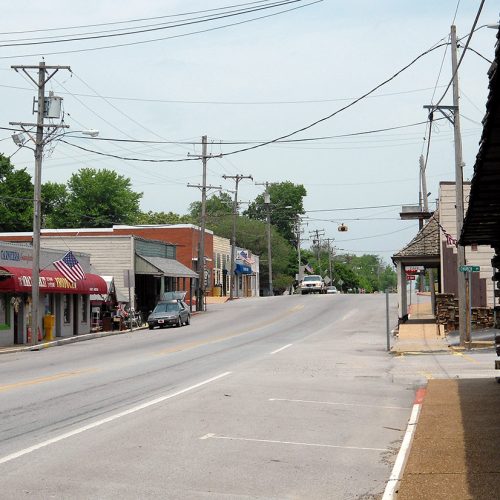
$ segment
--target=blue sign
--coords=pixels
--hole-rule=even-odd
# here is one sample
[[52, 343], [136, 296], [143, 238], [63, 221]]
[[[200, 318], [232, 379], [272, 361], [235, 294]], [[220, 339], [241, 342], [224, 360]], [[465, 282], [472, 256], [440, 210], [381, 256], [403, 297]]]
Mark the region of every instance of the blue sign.
[[251, 267], [243, 264], [239, 264], [237, 263], [235, 267], [235, 274], [252, 274], [252, 270]]

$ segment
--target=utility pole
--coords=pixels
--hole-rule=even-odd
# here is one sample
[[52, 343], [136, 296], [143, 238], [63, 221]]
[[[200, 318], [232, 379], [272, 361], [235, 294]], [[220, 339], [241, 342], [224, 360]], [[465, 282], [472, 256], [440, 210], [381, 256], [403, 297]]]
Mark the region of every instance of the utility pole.
[[[420, 158], [421, 183], [421, 187], [423, 194], [423, 211], [427, 214], [429, 210], [428, 203], [427, 187], [426, 180], [426, 167], [423, 155], [421, 155]], [[429, 275], [429, 279], [431, 296], [431, 307], [433, 314], [435, 310], [435, 299], [434, 276], [434, 269], [430, 267], [428, 271]], [[422, 225], [423, 227], [423, 220]]]
[[[457, 48], [456, 25], [451, 25], [451, 47], [452, 69], [453, 93], [453, 106], [431, 105], [424, 106], [424, 108], [429, 109], [431, 115], [436, 110], [443, 114], [454, 126], [455, 164], [456, 210], [456, 221], [457, 241], [459, 240], [462, 231], [464, 215], [463, 174], [462, 144], [460, 126], [459, 100]], [[459, 320], [460, 346], [464, 347], [466, 343], [466, 326], [469, 320], [470, 311], [466, 307], [466, 292], [465, 273], [459, 271], [460, 267], [466, 265], [465, 251], [465, 247], [457, 243], [457, 292], [458, 298]]]
[[272, 269], [271, 228], [271, 223], [270, 210], [271, 206], [269, 188], [270, 183], [266, 181], [265, 183], [256, 183], [256, 185], [263, 185], [267, 188], [264, 194], [264, 204], [266, 205], [267, 213], [267, 231], [268, 263], [268, 275], [269, 273], [268, 282], [268, 296], [274, 296], [273, 290]]
[[231, 250], [231, 265], [230, 272], [231, 276], [230, 291], [230, 300], [234, 299], [234, 292], [236, 289], [235, 269], [236, 251], [236, 225], [238, 210], [238, 190], [239, 182], [243, 179], [249, 179], [253, 180], [253, 177], [250, 175], [245, 176], [240, 174], [233, 176], [225, 175], [221, 176], [225, 179], [235, 179], [235, 186], [233, 208], [233, 222], [232, 227]]
[[222, 155], [207, 155], [207, 137], [205, 134], [202, 138], [202, 152], [201, 156], [197, 156], [202, 160], [203, 169], [202, 176], [202, 186], [188, 184], [188, 187], [197, 187], [201, 189], [202, 197], [201, 207], [200, 236], [198, 258], [198, 285], [196, 307], [197, 311], [204, 311], [205, 283], [205, 238], [206, 216], [206, 197], [207, 189], [222, 189], [222, 187], [207, 186], [206, 181], [207, 159], [215, 157], [219, 157]]
[[322, 228], [322, 230], [315, 229], [317, 230], [311, 231], [308, 233], [313, 236], [313, 244], [316, 243], [317, 245], [317, 257], [319, 272], [320, 276], [322, 273], [322, 271], [320, 258], [321, 244], [321, 239], [320, 241], [321, 236], [324, 236], [325, 232]]
[[302, 263], [301, 262], [301, 237], [302, 231], [301, 224], [301, 220], [299, 215], [297, 215], [296, 227], [297, 235], [297, 242], [298, 264], [298, 276], [297, 274], [299, 285], [303, 278], [303, 274], [301, 272]]
[[336, 240], [333, 238], [325, 238], [324, 241], [327, 241], [328, 249], [329, 270], [329, 276], [331, 283], [333, 283], [332, 266], [332, 249], [330, 245], [330, 242], [334, 242]]
[[[68, 128], [69, 126], [61, 124], [44, 124], [44, 118], [56, 118], [55, 114], [51, 115], [49, 108], [50, 101], [46, 103], [45, 96], [45, 84], [61, 69], [71, 70], [70, 66], [47, 66], [43, 61], [36, 65], [15, 65], [10, 67], [17, 72], [20, 70], [33, 82], [38, 89], [37, 112], [37, 123], [11, 122], [9, 124], [19, 126], [28, 135], [35, 145], [34, 199], [33, 228], [33, 252], [32, 275], [32, 301], [31, 324], [31, 344], [35, 346], [38, 342], [38, 331], [40, 315], [40, 293], [39, 289], [40, 267], [40, 243], [41, 221], [41, 183], [43, 150], [44, 146], [59, 128]], [[28, 70], [38, 70], [38, 80], [34, 79]], [[36, 126], [36, 137], [32, 136], [31, 129]], [[59, 112], [56, 117], [59, 118]]]

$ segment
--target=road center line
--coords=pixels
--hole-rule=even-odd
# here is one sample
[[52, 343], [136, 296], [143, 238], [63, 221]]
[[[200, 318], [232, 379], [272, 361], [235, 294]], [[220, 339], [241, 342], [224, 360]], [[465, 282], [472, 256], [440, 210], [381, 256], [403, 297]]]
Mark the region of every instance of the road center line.
[[274, 444], [281, 444], [301, 446], [320, 447], [340, 449], [344, 449], [366, 451], [375, 451], [382, 452], [389, 451], [385, 448], [360, 447], [350, 446], [332, 445], [328, 444], [316, 443], [312, 443], [296, 442], [288, 441], [272, 440], [249, 438], [235, 437], [225, 436], [221, 436], [211, 433], [209, 433], [199, 438], [200, 440], [215, 439], [233, 440], [238, 441], [256, 442]]
[[284, 350], [293, 345], [294, 344], [288, 344], [284, 346], [271, 352], [270, 354], [272, 355]]
[[226, 372], [170, 394], [162, 396], [132, 407], [128, 409], [65, 433], [32, 446], [0, 458], [0, 464], [8, 462], [37, 450], [84, 432], [98, 427], [104, 424], [134, 413], [193, 390], [225, 377], [232, 372]]
[[93, 368], [89, 368], [87, 369], [78, 370], [56, 373], [56, 374], [18, 382], [12, 383], [10, 384], [0, 385], [0, 392], [6, 392], [15, 389], [45, 383], [62, 379], [70, 377], [78, 376], [82, 374], [88, 373], [92, 373], [98, 371], [97, 369]]
[[376, 408], [387, 409], [408, 410], [412, 408], [408, 407], [390, 406], [374, 405], [366, 404], [344, 403], [340, 402], [318, 401], [307, 400], [291, 399], [274, 398], [270, 398], [269, 401], [295, 402], [298, 403], [320, 404], [327, 405], [350, 406], [357, 407], [363, 407]]

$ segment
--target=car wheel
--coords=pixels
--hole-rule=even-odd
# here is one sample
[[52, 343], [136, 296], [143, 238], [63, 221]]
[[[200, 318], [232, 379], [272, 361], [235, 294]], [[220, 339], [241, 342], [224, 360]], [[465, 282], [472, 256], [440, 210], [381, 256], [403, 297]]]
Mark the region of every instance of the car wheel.
[[179, 327], [183, 326], [182, 325], [182, 321], [180, 316], [179, 315], [176, 326]]
[[189, 325], [190, 323], [190, 315], [188, 314], [186, 318], [185, 325]]
[[152, 326], [147, 327], [150, 329], [148, 330], [153, 330], [154, 327]]

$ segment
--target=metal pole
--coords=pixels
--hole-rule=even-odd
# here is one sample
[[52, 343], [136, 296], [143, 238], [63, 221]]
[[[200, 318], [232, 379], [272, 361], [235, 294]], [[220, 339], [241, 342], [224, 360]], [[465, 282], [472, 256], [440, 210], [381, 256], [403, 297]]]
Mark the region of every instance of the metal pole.
[[[463, 185], [463, 175], [462, 144], [460, 128], [459, 99], [458, 77], [457, 66], [457, 47], [456, 28], [453, 24], [451, 27], [451, 45], [452, 67], [453, 80], [454, 132], [455, 156], [456, 209], [456, 228], [457, 240], [459, 240], [462, 231], [464, 214]], [[465, 273], [459, 271], [458, 268], [466, 264], [465, 249], [462, 245], [457, 245], [457, 281], [458, 293], [459, 319], [460, 345], [464, 346], [466, 339], [466, 325], [468, 321], [468, 313], [465, 304], [466, 299], [465, 286]]]
[[202, 138], [202, 161], [203, 167], [202, 182], [202, 186], [201, 190], [202, 194], [201, 217], [201, 228], [198, 263], [198, 279], [199, 281], [198, 288], [197, 311], [203, 311], [204, 309], [205, 280], [205, 237], [206, 215], [206, 194], [207, 188], [206, 184], [207, 150], [207, 137], [205, 134]]
[[131, 291], [130, 270], [131, 269], [127, 269], [127, 279], [128, 291], [129, 311], [129, 330], [133, 332], [132, 316], [132, 312]]
[[466, 274], [466, 306], [468, 314], [466, 326], [466, 346], [468, 350], [472, 346], [470, 345], [471, 341], [471, 330], [472, 324], [471, 320], [472, 314], [471, 315], [472, 307], [472, 272], [468, 271]]
[[386, 294], [386, 327], [387, 347], [387, 351], [390, 351], [390, 335], [389, 308], [389, 292], [387, 288], [385, 292]]
[[43, 127], [44, 121], [45, 99], [44, 91], [45, 89], [45, 64], [43, 61], [39, 63], [38, 74], [38, 97], [37, 126], [35, 150], [34, 194], [33, 233], [33, 252], [32, 275], [32, 307], [31, 344], [35, 346], [38, 342], [39, 308], [40, 295], [39, 290], [40, 264], [40, 243], [41, 221], [41, 183], [43, 148]]

